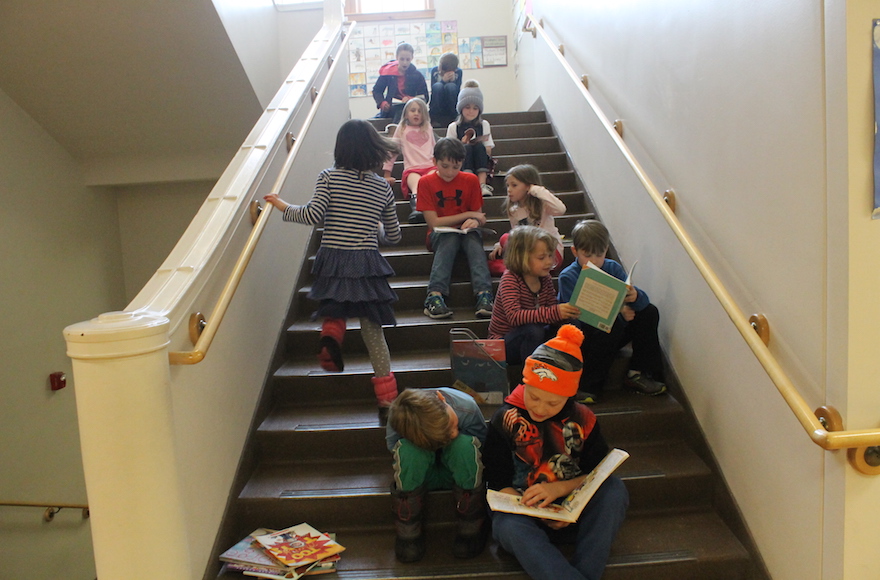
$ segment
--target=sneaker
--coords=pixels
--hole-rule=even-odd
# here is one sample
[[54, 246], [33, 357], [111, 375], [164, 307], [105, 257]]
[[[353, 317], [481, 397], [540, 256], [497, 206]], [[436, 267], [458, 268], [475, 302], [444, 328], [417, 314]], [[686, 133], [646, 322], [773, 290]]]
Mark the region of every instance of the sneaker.
[[413, 210], [410, 214], [408, 218], [408, 223], [415, 224], [426, 223], [422, 211]]
[[479, 318], [491, 318], [493, 309], [493, 299], [490, 291], [478, 293], [475, 314]]
[[433, 319], [449, 318], [453, 313], [446, 305], [442, 295], [429, 295], [426, 299], [424, 305], [424, 314]]
[[627, 376], [624, 380], [625, 385], [639, 393], [651, 396], [655, 396], [665, 393], [667, 389], [665, 384], [652, 378], [648, 373], [638, 373], [631, 376]]
[[596, 404], [598, 401], [598, 396], [592, 393], [584, 391], [577, 391], [575, 397], [575, 401], [581, 403], [589, 405]]
[[494, 192], [494, 188], [491, 185], [487, 184], [482, 184], [481, 187], [482, 195], [483, 197], [487, 197], [492, 196]]

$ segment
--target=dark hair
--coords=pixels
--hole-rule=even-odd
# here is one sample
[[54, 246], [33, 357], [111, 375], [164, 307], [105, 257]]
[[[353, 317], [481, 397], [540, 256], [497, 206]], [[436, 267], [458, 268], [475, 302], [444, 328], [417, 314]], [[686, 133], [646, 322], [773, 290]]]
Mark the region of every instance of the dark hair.
[[459, 64], [459, 60], [457, 55], [451, 52], [447, 52], [442, 55], [439, 60], [438, 65], [438, 70], [444, 72], [450, 72], [454, 71], [458, 68]]
[[[526, 209], [528, 216], [528, 222], [532, 225], [538, 225], [541, 221], [543, 214], [543, 201], [527, 192], [525, 199], [521, 202], [517, 204], [511, 205], [509, 197], [505, 197], [501, 207], [503, 214], [509, 216], [517, 205]], [[513, 167], [507, 171], [505, 178], [505, 186], [507, 181], [511, 177], [527, 185], [530, 189], [532, 185], [542, 186], [540, 175], [538, 170], [534, 165], [528, 164], [522, 164]]]
[[335, 167], [339, 169], [350, 169], [360, 171], [377, 171], [388, 158], [389, 154], [398, 152], [397, 145], [391, 140], [380, 135], [368, 121], [360, 119], [352, 119], [343, 124], [338, 131], [334, 153]]
[[395, 55], [397, 56], [402, 51], [407, 51], [414, 55], [415, 52], [413, 47], [411, 44], [403, 42], [397, 46]]
[[463, 161], [466, 155], [466, 150], [463, 143], [458, 139], [442, 138], [436, 142], [433, 153], [436, 161], [447, 160], [456, 162]]
[[577, 250], [586, 252], [589, 254], [596, 255], [607, 251], [610, 245], [610, 236], [608, 230], [600, 221], [592, 219], [579, 221], [574, 227], [572, 231], [572, 239], [573, 247]]

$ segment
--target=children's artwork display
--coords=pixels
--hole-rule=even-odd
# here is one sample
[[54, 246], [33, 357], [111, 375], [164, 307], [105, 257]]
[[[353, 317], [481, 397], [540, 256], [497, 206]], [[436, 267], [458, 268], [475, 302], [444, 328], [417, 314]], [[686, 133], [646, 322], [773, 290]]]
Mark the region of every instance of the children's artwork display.
[[370, 97], [370, 92], [378, 77], [378, 72], [381, 65], [396, 58], [396, 47], [403, 42], [408, 43], [414, 47], [413, 64], [427, 79], [433, 67], [438, 66], [440, 56], [449, 51], [459, 56], [459, 69], [470, 70], [493, 66], [507, 66], [507, 36], [459, 37], [456, 21], [425, 21], [427, 22], [369, 23], [355, 27], [349, 42], [349, 85], [351, 97]]

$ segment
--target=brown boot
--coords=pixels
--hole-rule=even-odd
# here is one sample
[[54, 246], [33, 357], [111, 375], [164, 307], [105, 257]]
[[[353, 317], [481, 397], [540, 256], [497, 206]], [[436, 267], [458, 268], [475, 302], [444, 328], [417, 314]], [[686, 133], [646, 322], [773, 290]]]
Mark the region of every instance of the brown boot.
[[398, 491], [393, 483], [391, 487], [392, 505], [392, 510], [394, 514], [396, 531], [395, 552], [396, 558], [403, 563], [417, 562], [423, 558], [426, 550], [426, 546], [422, 523], [423, 517], [423, 508], [427, 493], [427, 487], [423, 485], [409, 492]]
[[474, 558], [483, 551], [487, 538], [488, 530], [486, 518], [486, 489], [484, 484], [480, 484], [472, 490], [465, 490], [453, 484], [453, 494], [458, 522], [457, 534], [454, 541], [453, 554], [459, 558]]

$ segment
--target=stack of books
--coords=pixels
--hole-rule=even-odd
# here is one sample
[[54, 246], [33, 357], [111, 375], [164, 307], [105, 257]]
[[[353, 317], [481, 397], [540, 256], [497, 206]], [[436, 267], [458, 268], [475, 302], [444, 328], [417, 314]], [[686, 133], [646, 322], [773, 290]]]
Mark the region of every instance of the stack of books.
[[322, 533], [305, 522], [282, 530], [257, 529], [220, 555], [220, 560], [224, 562], [224, 570], [237, 571], [252, 577], [275, 579], [290, 579], [295, 580], [304, 576], [334, 572], [341, 553], [345, 548], [335, 541], [335, 535]]

